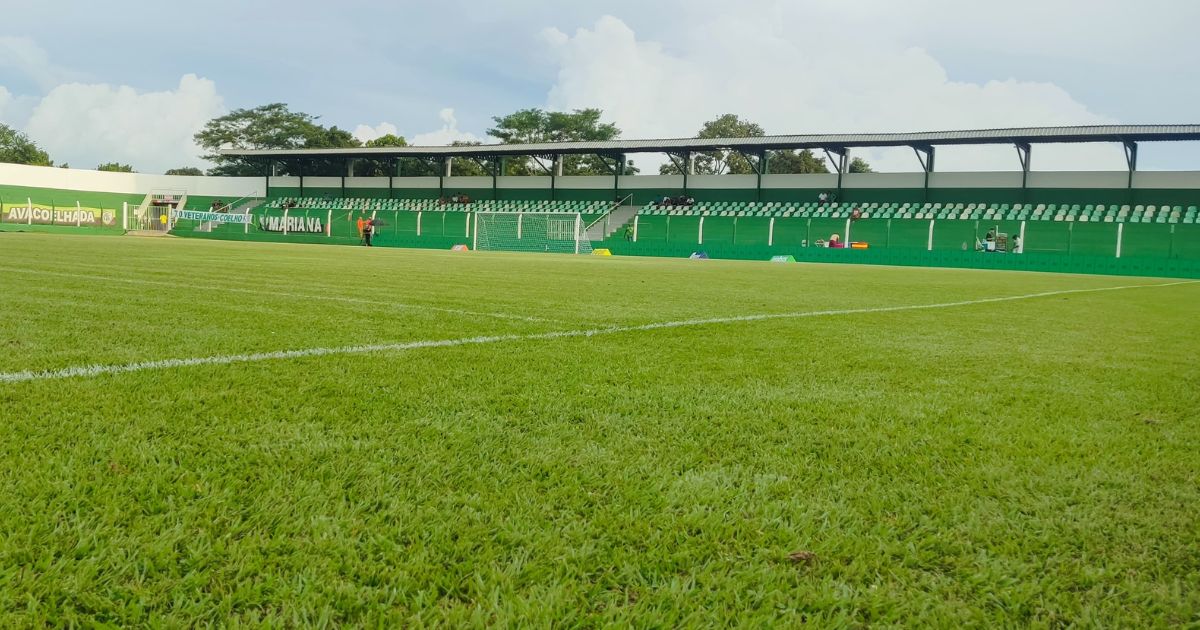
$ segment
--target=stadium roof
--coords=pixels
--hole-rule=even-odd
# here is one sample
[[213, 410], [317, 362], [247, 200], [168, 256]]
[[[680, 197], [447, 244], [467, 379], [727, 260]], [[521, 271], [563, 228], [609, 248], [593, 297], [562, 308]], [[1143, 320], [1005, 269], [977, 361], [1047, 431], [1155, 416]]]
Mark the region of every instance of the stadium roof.
[[250, 158], [397, 157], [495, 156], [514, 155], [599, 154], [611, 155], [652, 152], [679, 153], [720, 149], [733, 149], [751, 152], [776, 149], [874, 147], [900, 146], [925, 147], [952, 145], [1020, 144], [1109, 142], [1130, 143], [1153, 141], [1200, 141], [1200, 124], [1185, 125], [1120, 125], [1037, 127], [902, 133], [818, 134], [705, 139], [693, 138], [623, 140], [588, 142], [565, 142], [455, 146], [421, 146], [309, 149], [223, 149], [220, 154]]

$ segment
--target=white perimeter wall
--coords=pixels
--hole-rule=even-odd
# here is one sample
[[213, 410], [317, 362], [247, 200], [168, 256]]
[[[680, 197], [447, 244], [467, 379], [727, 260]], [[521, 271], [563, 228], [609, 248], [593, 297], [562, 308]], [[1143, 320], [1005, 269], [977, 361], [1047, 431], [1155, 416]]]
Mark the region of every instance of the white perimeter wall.
[[87, 170], [5, 164], [0, 164], [0, 184], [6, 185], [86, 191], [135, 194], [144, 194], [160, 189], [185, 191], [189, 194], [238, 198], [246, 196], [262, 195], [264, 191], [264, 177], [206, 177], [153, 175], [134, 173], [115, 173]]

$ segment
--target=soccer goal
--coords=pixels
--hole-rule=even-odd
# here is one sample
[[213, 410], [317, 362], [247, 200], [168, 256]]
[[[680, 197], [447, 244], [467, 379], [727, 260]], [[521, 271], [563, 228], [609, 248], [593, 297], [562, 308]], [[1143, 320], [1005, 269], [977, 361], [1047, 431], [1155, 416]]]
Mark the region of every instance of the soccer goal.
[[569, 253], [578, 254], [590, 254], [592, 250], [591, 242], [587, 237], [582, 215], [577, 213], [507, 212], [476, 212], [473, 224], [473, 249], [479, 250]]

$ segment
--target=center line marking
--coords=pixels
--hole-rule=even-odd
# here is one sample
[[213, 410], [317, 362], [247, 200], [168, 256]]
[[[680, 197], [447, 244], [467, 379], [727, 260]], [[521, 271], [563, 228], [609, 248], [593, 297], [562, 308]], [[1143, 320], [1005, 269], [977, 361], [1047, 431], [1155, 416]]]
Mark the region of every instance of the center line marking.
[[930, 304], [749, 315], [678, 320], [626, 326], [536, 333], [469, 337], [465, 338], [288, 350], [270, 352], [156, 360], [116, 365], [97, 365], [77, 366], [54, 370], [0, 373], [0, 383], [12, 383], [104, 375], [208, 365], [217, 365], [322, 356], [359, 354], [484, 344], [512, 341], [531, 341], [581, 337], [729, 323], [828, 316], [925, 310], [1033, 299], [1042, 297], [1144, 288], [1155, 288], [1194, 284], [1200, 281], [1189, 280], [1156, 284], [1127, 285], [1086, 289], [1073, 289]]

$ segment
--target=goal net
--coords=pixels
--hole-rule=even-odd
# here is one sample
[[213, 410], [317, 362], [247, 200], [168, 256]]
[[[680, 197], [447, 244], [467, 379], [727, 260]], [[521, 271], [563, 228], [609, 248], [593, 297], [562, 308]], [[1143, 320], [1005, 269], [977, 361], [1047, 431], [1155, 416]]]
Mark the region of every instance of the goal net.
[[586, 226], [580, 213], [496, 212], [479, 212], [475, 214], [474, 229], [474, 250], [542, 252], [588, 254], [592, 253], [592, 245], [586, 234]]

